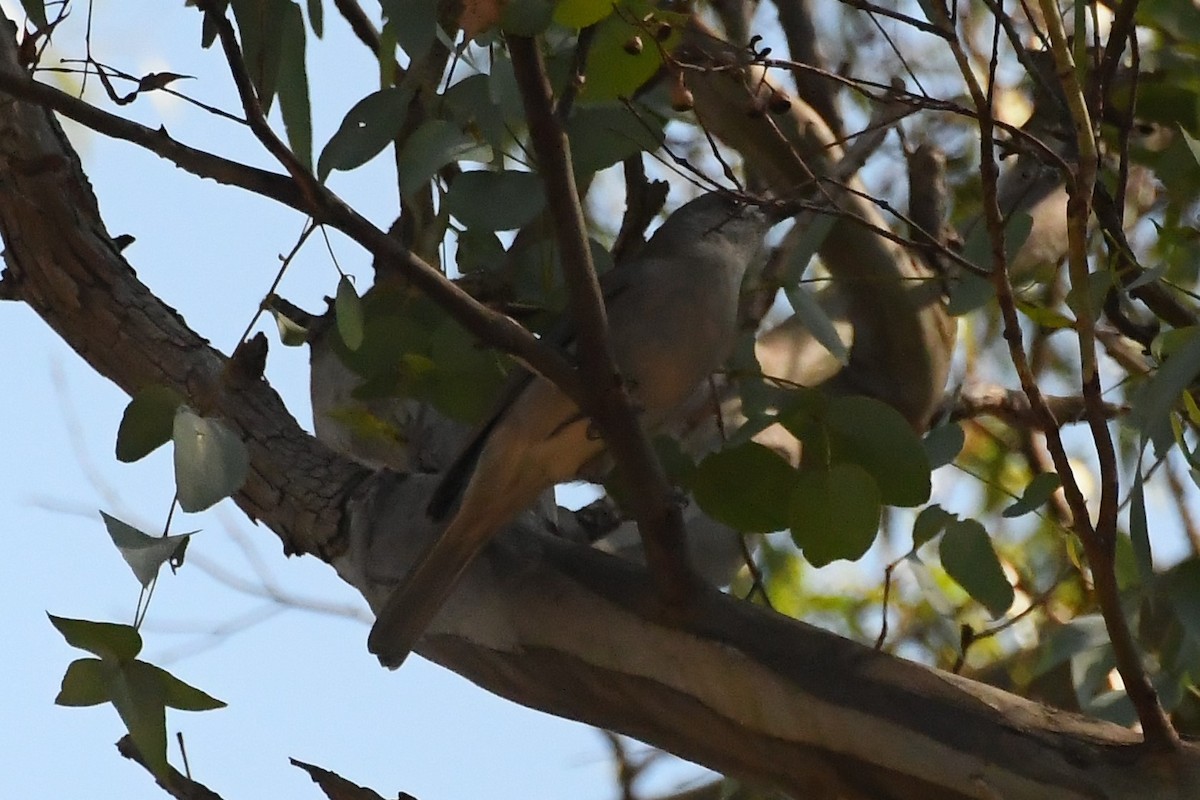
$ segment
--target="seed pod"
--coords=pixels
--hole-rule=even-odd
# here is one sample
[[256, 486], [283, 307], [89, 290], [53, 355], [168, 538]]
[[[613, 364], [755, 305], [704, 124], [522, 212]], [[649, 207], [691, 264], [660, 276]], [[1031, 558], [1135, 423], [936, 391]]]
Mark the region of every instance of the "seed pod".
[[694, 98], [690, 89], [686, 86], [681, 73], [676, 72], [670, 84], [669, 98], [672, 109], [680, 113], [692, 110], [694, 106]]

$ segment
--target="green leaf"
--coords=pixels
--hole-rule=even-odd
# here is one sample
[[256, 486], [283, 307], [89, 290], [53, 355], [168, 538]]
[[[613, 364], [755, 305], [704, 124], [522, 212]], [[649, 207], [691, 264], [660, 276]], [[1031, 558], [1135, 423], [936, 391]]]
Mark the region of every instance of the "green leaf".
[[181, 680], [169, 672], [155, 665], [138, 662], [147, 668], [157, 673], [164, 690], [164, 702], [166, 706], [181, 710], [198, 712], [218, 709], [225, 707], [226, 703], [211, 696], [205, 692]]
[[951, 422], [939, 426], [929, 431], [921, 441], [930, 462], [931, 471], [944, 466], [951, 464], [961, 451], [965, 442], [965, 437], [962, 427], [956, 422]]
[[429, 357], [435, 365], [428, 395], [438, 410], [455, 419], [471, 422], [481, 419], [493, 406], [506, 377], [501, 358], [495, 351], [480, 346], [477, 339], [454, 320], [446, 317], [433, 331], [429, 344]]
[[1185, 338], [1164, 361], [1157, 370], [1134, 394], [1129, 420], [1141, 431], [1143, 447], [1147, 440], [1153, 442], [1156, 455], [1163, 457], [1175, 441], [1170, 422], [1171, 411], [1179, 401], [1181, 395], [1195, 380], [1200, 373], [1200, 325], [1179, 330], [1186, 331]]
[[1192, 641], [1200, 646], [1200, 560], [1192, 558], [1172, 568], [1164, 577], [1168, 598], [1182, 627]]
[[158, 668], [140, 661], [133, 661], [114, 673], [111, 683], [111, 699], [139, 752], [154, 775], [164, 780], [169, 773], [166, 752], [165, 691]]
[[[948, 307], [949, 313], [956, 316], [972, 311], [982, 306], [994, 296], [994, 287], [990, 279], [972, 272], [964, 272], [958, 281], [951, 286]], [[985, 225], [979, 223], [971, 230], [963, 246], [962, 257], [986, 273], [991, 273], [994, 267], [989, 233]], [[1004, 228], [1004, 247], [1006, 262], [1010, 263], [1028, 238], [1033, 226], [1032, 216], [1024, 212], [1018, 212], [1009, 217]]]
[[165, 536], [151, 536], [124, 522], [101, 511], [101, 515], [111, 539], [143, 587], [148, 587], [157, 575], [163, 563], [170, 561], [180, 564], [191, 534], [184, 534]]
[[1109, 640], [1106, 627], [1102, 618], [1098, 613], [1076, 617], [1066, 624], [1054, 628], [1044, 638], [1043, 644], [1039, 649], [1039, 656], [1033, 671], [1033, 678], [1042, 675], [1073, 658], [1080, 653], [1108, 645]]
[[553, 0], [508, 0], [503, 5], [499, 26], [506, 33], [530, 37], [540, 35], [548, 28], [553, 19], [554, 5]]
[[203, 510], [237, 491], [244, 483], [249, 467], [249, 455], [245, 445], [237, 435], [218, 420], [200, 416], [186, 406], [181, 406], [176, 414], [173, 431], [175, 476], [178, 501], [183, 511], [194, 512]]
[[971, 597], [985, 606], [994, 617], [1000, 617], [1011, 607], [1014, 597], [1013, 588], [1008, 581], [987, 532], [977, 520], [965, 519], [948, 524], [939, 544], [939, 553], [943, 568]]
[[712, 518], [743, 532], [772, 532], [788, 527], [788, 510], [785, 501], [796, 479], [797, 471], [774, 451], [754, 442], [747, 443], [710, 454], [701, 461], [691, 478], [689, 486], [699, 506]]
[[364, 313], [362, 304], [352, 282], [347, 276], [343, 275], [340, 279], [336, 292], [335, 303], [335, 316], [337, 328], [342, 341], [348, 349], [354, 351], [361, 347], [364, 337]]
[[921, 510], [914, 521], [912, 534], [914, 551], [934, 538], [944, 530], [947, 525], [957, 521], [957, 516], [946, 511], [939, 504], [933, 504]]
[[785, 293], [796, 315], [816, 341], [823, 347], [843, 366], [849, 364], [849, 350], [842, 334], [815, 297], [802, 286], [785, 287]]
[[450, 213], [468, 228], [497, 231], [518, 229], [537, 216], [545, 207], [545, 197], [540, 179], [536, 174], [516, 171], [475, 171], [464, 173], [455, 178], [445, 198], [445, 204]]
[[964, 271], [949, 287], [947, 306], [947, 312], [954, 316], [960, 316], [980, 308], [993, 298], [995, 294], [995, 288], [990, 280], [971, 272]]
[[1130, 536], [1141, 585], [1149, 586], [1154, 578], [1154, 571], [1151, 544], [1149, 536], [1144, 489], [1144, 478], [1139, 463], [1136, 470], [1130, 493], [1129, 522]]
[[1032, 479], [1019, 499], [1003, 510], [1002, 516], [1006, 518], [1016, 518], [1035, 511], [1047, 502], [1061, 485], [1061, 481], [1056, 473], [1049, 472], [1038, 474]]
[[305, 168], [311, 170], [313, 148], [311, 114], [306, 64], [306, 32], [303, 16], [298, 5], [287, 3], [276, 23], [280, 32], [280, 60], [277, 89], [281, 113], [291, 150]]
[[412, 60], [420, 59], [426, 54], [435, 40], [438, 25], [436, 0], [381, 0], [380, 4], [390, 28], [395, 34], [397, 43]]
[[290, 14], [293, 4], [287, 0], [231, 0], [247, 71], [256, 91], [264, 113], [269, 112], [274, 99], [282, 60], [283, 46], [283, 26], [277, 22]]
[[363, 165], [380, 153], [397, 135], [404, 123], [412, 96], [410, 89], [386, 88], [367, 96], [354, 105], [345, 116], [338, 130], [326, 145], [318, 160], [317, 175], [323, 182], [333, 170], [349, 171]]
[[554, 21], [565, 27], [580, 29], [594, 24], [604, 19], [613, 12], [615, 5], [611, 0], [561, 0], [557, 4], [554, 11]]
[[58, 617], [53, 615], [48, 615], [51, 622], [59, 631], [71, 646], [88, 651], [104, 659], [124, 663], [132, 661], [142, 649], [142, 641], [140, 635], [136, 629], [130, 626], [110, 623]]
[[502, 264], [505, 256], [505, 249], [495, 232], [478, 229], [468, 229], [458, 232], [457, 238], [456, 262], [460, 272], [467, 273], [480, 269], [495, 268]]
[[439, 119], [428, 119], [405, 142], [398, 161], [399, 182], [401, 193], [407, 197], [427, 184], [440, 169], [450, 163], [462, 160], [486, 162], [491, 159], [491, 150], [487, 145], [479, 143], [453, 123]]
[[625, 106], [616, 104], [577, 106], [565, 126], [570, 143], [574, 169], [577, 176], [591, 175], [640, 152], [654, 152], [661, 146], [663, 139], [662, 123], [659, 119], [637, 114]]
[[48, 22], [44, 6], [46, 0], [21, 0], [22, 6], [29, 19], [39, 31], [48, 28]]
[[788, 235], [788, 261], [783, 272], [783, 282], [785, 286], [799, 284], [811, 261], [827, 238], [837, 218], [831, 214], [818, 214], [797, 232], [794, 228]]
[[929, 500], [931, 488], [931, 466], [921, 441], [906, 420], [894, 408], [872, 398], [852, 396], [831, 401], [826, 413], [826, 423], [834, 462], [846, 461], [859, 465], [875, 479], [883, 503], [899, 506], [917, 506]]
[[118, 430], [116, 442], [116, 456], [118, 460], [127, 463], [139, 460], [170, 440], [176, 411], [182, 401], [178, 393], [166, 387], [155, 385], [146, 388], [137, 393], [126, 407]]
[[[972, 229], [963, 245], [962, 257], [984, 272], [989, 273], [994, 269], [991, 240], [986, 225], [978, 224]], [[1016, 212], [1006, 221], [1004, 229], [1004, 248], [1006, 261], [1010, 263], [1027, 239], [1032, 229], [1033, 221], [1032, 216], [1025, 212]]]
[[838, 559], [856, 560], [866, 553], [876, 537], [881, 513], [881, 501], [879, 489], [874, 479], [862, 467], [852, 463], [840, 463], [826, 469], [801, 469], [793, 486], [790, 501], [790, 527], [793, 540], [813, 566], [820, 567]]
[[85, 658], [76, 660], [69, 665], [64, 675], [59, 693], [54, 701], [58, 706], [87, 707], [109, 702], [111, 697], [108, 685], [111, 666], [98, 659]]
[[324, 21], [323, 12], [323, 0], [307, 0], [307, 9], [310, 26], [315, 36], [319, 39], [323, 37], [323, 25]]
[[[579, 97], [590, 102], [603, 102], [631, 96], [662, 67], [662, 54], [672, 52], [682, 40], [682, 33], [687, 23], [687, 16], [679, 13], [655, 10], [649, 3], [631, 2], [623, 5], [623, 13], [610, 15], [598, 24], [586, 64], [584, 85]], [[661, 41], [657, 40], [655, 31], [666, 32]]]
[[[309, 331], [304, 327], [277, 308], [268, 308], [276, 322], [282, 344], [289, 347], [296, 347], [304, 345], [307, 341]], [[173, 424], [173, 412], [171, 423]]]

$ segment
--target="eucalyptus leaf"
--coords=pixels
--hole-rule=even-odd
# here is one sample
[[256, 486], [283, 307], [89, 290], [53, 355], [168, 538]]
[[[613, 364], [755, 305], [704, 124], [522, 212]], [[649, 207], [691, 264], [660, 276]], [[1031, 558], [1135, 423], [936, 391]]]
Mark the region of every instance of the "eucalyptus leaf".
[[281, 113], [290, 149], [304, 167], [311, 170], [313, 142], [312, 127], [306, 60], [306, 30], [302, 13], [299, 6], [289, 2], [281, 6], [281, 12], [276, 21], [280, 37], [280, 49], [277, 88]]
[[690, 479], [689, 486], [697, 503], [712, 518], [743, 532], [773, 532], [788, 527], [788, 509], [786, 500], [796, 479], [796, 470], [775, 452], [755, 442], [748, 442], [738, 446], [724, 449], [709, 455], [700, 462]]
[[1153, 442], [1156, 455], [1163, 457], [1175, 441], [1170, 422], [1170, 416], [1181, 395], [1200, 375], [1200, 326], [1192, 326], [1179, 331], [1185, 331], [1179, 343], [1151, 377], [1140, 386], [1134, 394], [1129, 419], [1141, 433], [1143, 446], [1148, 441]]
[[116, 440], [116, 458], [125, 463], [136, 461], [152, 452], [171, 439], [175, 412], [183, 400], [178, 393], [164, 386], [152, 385], [135, 394], [123, 413]]
[[921, 510], [914, 521], [912, 534], [913, 542], [912, 548], [914, 551], [933, 539], [943, 531], [947, 525], [957, 521], [957, 516], [945, 510], [938, 504], [933, 504]]
[[1006, 518], [1015, 518], [1035, 511], [1045, 504], [1061, 485], [1061, 481], [1057, 473], [1047, 472], [1034, 476], [1019, 499], [1003, 510], [1002, 516]]
[[48, 26], [48, 22], [45, 10], [45, 0], [21, 0], [22, 7], [30, 20], [38, 30], [45, 30]]
[[849, 364], [849, 350], [841, 332], [815, 297], [801, 286], [786, 288], [786, 295], [800, 321], [817, 342], [823, 347], [843, 366]]
[[479, 143], [453, 123], [438, 118], [425, 121], [405, 142], [398, 161], [401, 194], [408, 196], [427, 184], [440, 169], [450, 163], [462, 160], [486, 162], [491, 159], [490, 147]]
[[114, 673], [110, 684], [111, 700], [127, 729], [146, 765], [155, 776], [164, 780], [168, 777], [169, 769], [166, 754], [165, 688], [157, 668], [139, 660], [124, 665]]
[[554, 21], [565, 27], [581, 29], [594, 24], [602, 20], [614, 12], [615, 4], [610, 0], [559, 0], [554, 10]]
[[929, 431], [921, 441], [930, 462], [931, 471], [944, 466], [951, 464], [961, 451], [965, 443], [965, 435], [961, 425], [956, 422], [950, 422], [938, 426]]
[[335, 317], [337, 329], [342, 341], [348, 349], [353, 351], [359, 349], [362, 345], [364, 337], [364, 312], [362, 303], [355, 289], [352, 281], [344, 274], [339, 281], [335, 298]]
[[931, 466], [924, 447], [910, 425], [894, 408], [872, 398], [852, 396], [831, 400], [825, 418], [831, 450], [835, 461], [847, 461], [861, 466], [877, 483], [883, 503], [899, 506], [917, 506], [929, 500], [931, 488]]
[[840, 463], [826, 469], [801, 469], [793, 486], [790, 501], [790, 527], [793, 540], [813, 566], [820, 567], [838, 559], [856, 560], [866, 553], [876, 537], [882, 508], [879, 489], [871, 475], [856, 463]]
[[539, 214], [545, 206], [545, 196], [540, 178], [534, 173], [514, 171], [473, 171], [463, 173], [454, 179], [445, 198], [445, 204], [451, 214], [467, 227], [490, 231], [514, 230], [521, 227]]
[[181, 406], [176, 413], [173, 432], [175, 477], [178, 501], [183, 511], [196, 512], [207, 508], [241, 488], [249, 469], [249, 455], [245, 445], [237, 435], [218, 420], [200, 416], [186, 406]]
[[348, 111], [338, 130], [326, 145], [318, 160], [317, 175], [323, 182], [333, 170], [349, 171], [363, 165], [380, 153], [396, 137], [404, 123], [412, 97], [412, 92], [407, 89], [389, 87], [366, 96]]
[[964, 519], [948, 524], [939, 543], [939, 553], [943, 568], [971, 597], [985, 606], [994, 617], [1000, 617], [1010, 608], [1014, 599], [1014, 591], [1007, 579], [990, 538], [981, 524], [974, 519]]

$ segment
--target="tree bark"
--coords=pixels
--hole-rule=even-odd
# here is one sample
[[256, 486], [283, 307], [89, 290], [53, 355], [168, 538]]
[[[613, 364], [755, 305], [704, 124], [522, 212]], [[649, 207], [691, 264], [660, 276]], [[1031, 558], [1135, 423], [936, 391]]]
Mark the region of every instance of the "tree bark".
[[[720, 771], [771, 784], [800, 797], [939, 798], [1193, 798], [1200, 786], [1200, 749], [1190, 744], [1169, 755], [1145, 753], [1132, 731], [1048, 708], [986, 686], [892, 657], [712, 591], [703, 591], [685, 619], [659, 605], [643, 569], [546, 535], [521, 519], [478, 562], [417, 650], [496, 693], [532, 707], [624, 732]], [[222, 415], [245, 438], [252, 458], [251, 475], [235, 499], [244, 510], [279, 535], [289, 552], [316, 554], [376, 604], [433, 531], [420, 513], [435, 477], [368, 471], [329, 450], [304, 433], [266, 382], [234, 368], [140, 282], [107, 233], [78, 158], [50, 112], [0, 93], [0, 232], [6, 245], [3, 292], [26, 303], [94, 368], [129, 393], [154, 383], [172, 387], [205, 413]], [[0, 37], [0, 71], [19, 72], [10, 26]]]

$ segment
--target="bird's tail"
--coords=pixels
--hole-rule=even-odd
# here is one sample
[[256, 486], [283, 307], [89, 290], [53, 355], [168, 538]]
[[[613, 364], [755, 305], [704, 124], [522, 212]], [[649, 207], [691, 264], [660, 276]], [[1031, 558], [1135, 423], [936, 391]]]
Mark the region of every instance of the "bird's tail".
[[456, 517], [442, 534], [430, 545], [416, 562], [413, 569], [391, 593], [369, 634], [368, 647], [388, 669], [399, 667], [452, 593], [462, 575], [489, 539], [494, 526], [480, 523], [478, 516], [474, 522]]

